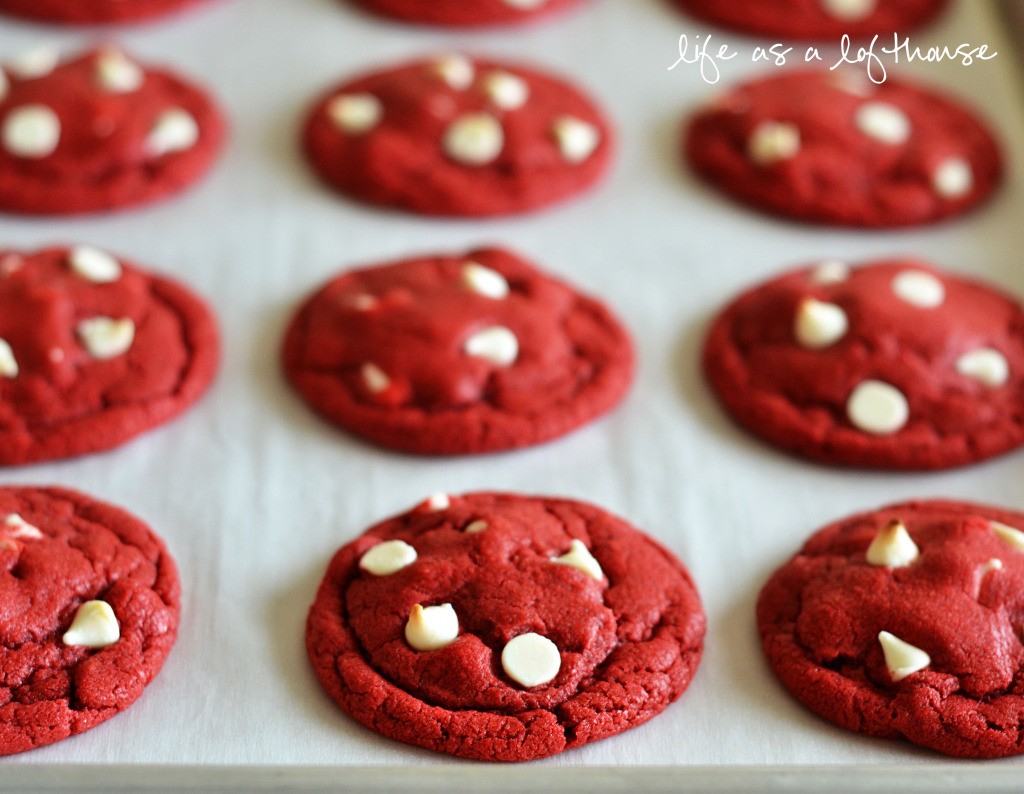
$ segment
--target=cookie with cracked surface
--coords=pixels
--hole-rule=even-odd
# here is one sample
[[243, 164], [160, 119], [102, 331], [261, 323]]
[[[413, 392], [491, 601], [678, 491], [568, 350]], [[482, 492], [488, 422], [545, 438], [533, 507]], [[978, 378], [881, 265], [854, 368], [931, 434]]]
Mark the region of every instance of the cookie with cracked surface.
[[144, 66], [117, 48], [97, 49], [61, 63], [57, 51], [41, 47], [5, 64], [0, 71], [0, 210], [13, 213], [55, 215], [77, 214], [110, 210], [149, 202], [175, 194], [199, 180], [212, 165], [225, 137], [225, 122], [211, 98], [200, 88], [167, 70]]
[[0, 12], [45, 22], [72, 24], [124, 23], [148, 20], [156, 17], [181, 11], [200, 2], [202, 0], [0, 0]]
[[201, 396], [214, 377], [220, 355], [216, 321], [206, 304], [183, 286], [166, 278], [146, 273], [126, 261], [88, 245], [71, 248], [57, 247], [30, 254], [0, 250], [0, 344], [0, 465], [14, 465], [68, 457], [109, 449], [179, 414]]
[[425, 257], [350, 271], [328, 282], [302, 305], [286, 332], [282, 361], [289, 381], [315, 410], [337, 425], [380, 445], [417, 454], [470, 454], [525, 447], [558, 437], [612, 409], [627, 393], [633, 374], [633, 349], [627, 332], [605, 305], [544, 274], [514, 254], [500, 249], [481, 249], [462, 256]]
[[768, 4], [760, 0], [673, 0], [674, 4], [686, 12], [711, 23], [753, 35], [808, 40], [837, 40], [844, 35], [859, 38], [910, 32], [933, 21], [946, 5], [945, 0], [780, 0]]
[[453, 755], [491, 761], [523, 761], [547, 756], [623, 732], [657, 715], [686, 690], [701, 657], [705, 620], [698, 594], [685, 568], [670, 552], [626, 522], [594, 506], [574, 501], [480, 492], [460, 497], [436, 495], [409, 512], [382, 522], [340, 550], [332, 560], [307, 619], [307, 649], [318, 678], [331, 697], [356, 720], [390, 738]]
[[457, 27], [473, 27], [526, 22], [580, 5], [583, 0], [468, 0], [432, 0], [426, 3], [421, 0], [351, 0], [358, 5], [375, 14], [412, 23]]
[[765, 654], [773, 671], [796, 698], [817, 714], [847, 729], [876, 737], [899, 738], [954, 756], [992, 758], [1022, 753], [1024, 701], [1019, 680], [1024, 654], [1024, 515], [995, 507], [945, 501], [920, 501], [891, 506], [838, 521], [813, 535], [797, 555], [774, 574], [759, 595], [757, 620]]
[[0, 602], [5, 606], [0, 619], [0, 754], [13, 754], [57, 742], [92, 728], [130, 706], [157, 675], [175, 640], [179, 617], [179, 582], [176, 568], [162, 541], [139, 519], [118, 508], [73, 491], [55, 488], [0, 487]]
[[432, 216], [484, 217], [519, 213], [549, 205], [585, 191], [600, 179], [612, 158], [612, 130], [593, 101], [571, 84], [529, 68], [455, 55], [409, 63], [361, 77], [332, 89], [317, 100], [305, 124], [303, 139], [306, 156], [319, 176], [334, 189], [364, 202]]
[[872, 228], [919, 226], [964, 214], [989, 198], [1003, 177], [1001, 149], [981, 117], [958, 101], [912, 83], [892, 78], [877, 86], [864, 76], [820, 70], [798, 70], [744, 84], [727, 92], [687, 121], [683, 146], [689, 165], [705, 180], [733, 198], [762, 211], [810, 223]]
[[779, 448], [825, 463], [886, 469], [928, 470], [964, 465], [1000, 454], [1024, 444], [1024, 310], [1020, 301], [985, 283], [943, 272], [918, 259], [898, 258], [853, 268], [835, 260], [784, 274], [741, 295], [714, 320], [704, 345], [704, 372], [722, 405], [741, 426]]

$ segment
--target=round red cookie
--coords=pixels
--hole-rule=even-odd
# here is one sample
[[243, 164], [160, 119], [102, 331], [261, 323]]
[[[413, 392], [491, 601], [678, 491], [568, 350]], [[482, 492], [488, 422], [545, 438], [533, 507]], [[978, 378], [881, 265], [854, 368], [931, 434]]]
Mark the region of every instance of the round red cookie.
[[179, 414], [202, 395], [214, 377], [220, 355], [216, 321], [204, 302], [177, 282], [145, 272], [96, 248], [51, 248], [30, 255], [0, 250], [0, 349], [0, 465], [31, 463], [109, 449]]
[[743, 293], [715, 319], [704, 347], [704, 371], [724, 407], [743, 427], [780, 448], [826, 463], [889, 469], [939, 469], [966, 464], [1006, 452], [1024, 443], [1024, 311], [1019, 301], [986, 284], [942, 272], [919, 260], [903, 258], [883, 261], [853, 269], [835, 261], [791, 272]]
[[499, 249], [482, 249], [460, 256], [423, 257], [347, 272], [329, 282], [303, 304], [287, 329], [282, 358], [288, 379], [310, 405], [329, 420], [382, 446], [422, 454], [459, 454], [488, 452], [532, 445], [560, 436], [610, 410], [622, 400], [632, 380], [633, 352], [630, 337], [612, 313], [600, 303], [547, 276], [512, 253]]
[[582, 0], [431, 0], [427, 3], [420, 0], [353, 0], [357, 4], [373, 13], [407, 22], [457, 27], [483, 26], [524, 22], [581, 4]]
[[122, 510], [73, 491], [55, 488], [1, 487], [0, 492], [0, 622], [0, 755], [22, 752], [59, 741], [92, 728], [131, 705], [160, 670], [175, 640], [179, 617], [180, 588], [176, 568], [162, 541], [140, 520]]
[[307, 619], [307, 648], [317, 676], [331, 697], [356, 720], [387, 737], [441, 752], [488, 761], [525, 761], [550, 755], [622, 732], [657, 715], [687, 688], [702, 654], [705, 620], [698, 595], [686, 569], [664, 548], [622, 520], [594, 506], [569, 500], [482, 493], [458, 497], [437, 495], [406, 514], [382, 522], [340, 550], [332, 560]]
[[574, 86], [531, 69], [456, 55], [415, 62], [367, 75], [336, 87], [316, 101], [303, 132], [305, 152], [316, 172], [332, 187], [361, 201], [428, 215], [477, 217], [513, 214], [543, 207], [584, 191], [598, 181], [610, 162], [613, 146], [612, 133], [597, 106]]
[[0, 12], [42, 21], [66, 24], [120, 23], [140, 21], [183, 10], [201, 0], [0, 0]]
[[1001, 180], [1003, 167], [1000, 149], [992, 134], [974, 112], [948, 98], [908, 82], [890, 78], [879, 86], [856, 74], [798, 70], [757, 80], [733, 89], [688, 121], [684, 137], [685, 155], [694, 170], [718, 189], [757, 209], [807, 222], [866, 228], [902, 227], [926, 224], [965, 213], [987, 199]]
[[774, 574], [761, 592], [757, 607], [757, 621], [766, 657], [773, 671], [796, 698], [819, 715], [849, 730], [883, 738], [902, 738], [953, 756], [989, 758], [1020, 754], [1024, 740], [1024, 693], [1020, 683], [1024, 662], [1024, 515], [993, 507], [946, 501], [922, 501], [896, 505], [836, 522], [812, 536], [797, 555]]
[[0, 211], [30, 214], [72, 214], [108, 210], [148, 202], [179, 192], [203, 177], [222, 147], [226, 125], [207, 93], [169, 71], [144, 67], [117, 49], [100, 49], [61, 63], [54, 52], [39, 48], [0, 69]]
[[946, 0], [777, 0], [767, 3], [762, 0], [673, 0], [676, 6], [700, 19], [749, 34], [807, 40], [839, 39], [844, 35], [859, 38], [910, 32], [932, 21], [944, 8]]

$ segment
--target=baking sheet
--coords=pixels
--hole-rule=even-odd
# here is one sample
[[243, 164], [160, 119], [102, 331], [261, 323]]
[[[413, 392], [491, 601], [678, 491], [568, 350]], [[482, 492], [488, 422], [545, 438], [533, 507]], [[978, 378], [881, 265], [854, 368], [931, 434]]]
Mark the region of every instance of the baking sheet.
[[[164, 536], [180, 565], [184, 594], [181, 636], [161, 675], [129, 711], [78, 738], [5, 760], [8, 783], [27, 780], [21, 765], [45, 771], [76, 764], [286, 768], [418, 766], [501, 772], [382, 739], [345, 717], [319, 689], [302, 647], [305, 614], [331, 553], [371, 523], [407, 508], [431, 492], [497, 489], [562, 495], [593, 501], [642, 526], [686, 561], [701, 590], [710, 622], [705, 658], [689, 691], [657, 719], [626, 734], [529, 766], [539, 770], [607, 765], [667, 768], [896, 764], [948, 770], [948, 760], [908, 745], [871, 740], [845, 732], [805, 711], [780, 688], [762, 662], [753, 622], [753, 604], [762, 582], [816, 527], [845, 514], [916, 496], [961, 497], [1024, 509], [1024, 453], [940, 475], [901, 475], [830, 470], [783, 456], [740, 433], [720, 412], [698, 375], [698, 349], [709, 315], [740, 289], [793, 264], [836, 256], [853, 261], [906, 251], [1024, 292], [1020, 261], [1024, 108], [1011, 41], [997, 24], [994, 3], [959, 2], [939, 25], [913, 37], [914, 44], [989, 43], [1000, 57], [974, 66], [917, 64], [908, 71], [970, 97], [991, 116], [1012, 153], [1010, 178], [995, 202], [969, 218], [919, 232], [857, 233], [805, 227], [756, 215], [717, 196], [677, 166], [676, 143], [679, 117], [735, 80], [774, 68], [745, 59], [758, 41], [714, 31], [713, 37], [745, 55], [725, 65], [720, 87], [707, 86], [693, 67], [671, 69], [681, 33], [704, 36], [711, 30], [674, 12], [660, 0], [604, 0], [549, 24], [481, 33], [458, 33], [382, 23], [334, 0], [226, 0], [168, 23], [126, 30], [71, 31], [1, 20], [0, 56], [7, 57], [45, 39], [72, 49], [113, 36], [142, 58], [202, 77], [221, 98], [235, 125], [228, 154], [201, 188], [156, 207], [104, 217], [42, 221], [0, 217], [2, 245], [32, 248], [60, 241], [98, 244], [189, 282], [218, 308], [225, 340], [223, 368], [212, 393], [186, 417], [110, 454], [4, 472], [4, 482], [71, 485], [134, 511]], [[633, 331], [641, 356], [636, 385], [626, 405], [606, 420], [542, 448], [480, 458], [429, 460], [380, 451], [323, 425], [292, 395], [278, 374], [277, 353], [283, 325], [299, 300], [338, 269], [421, 252], [456, 251], [491, 242], [511, 245], [582, 288], [609, 299]], [[512, 220], [473, 222], [427, 220], [365, 208], [330, 195], [309, 175], [296, 148], [298, 118], [314, 94], [351, 73], [410, 56], [455, 49], [534, 62], [577, 79], [602, 101], [618, 125], [622, 144], [614, 171], [599, 192], [546, 213]], [[978, 775], [1020, 766], [1022, 759], [971, 765]]]

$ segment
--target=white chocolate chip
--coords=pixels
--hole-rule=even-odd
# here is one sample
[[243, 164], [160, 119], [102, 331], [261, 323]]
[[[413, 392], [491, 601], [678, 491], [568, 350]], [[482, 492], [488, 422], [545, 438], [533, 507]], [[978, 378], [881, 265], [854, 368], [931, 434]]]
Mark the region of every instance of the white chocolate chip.
[[813, 350], [824, 349], [836, 343], [846, 335], [849, 325], [846, 313], [838, 305], [822, 302], [809, 297], [799, 304], [794, 323], [794, 335], [801, 346]]
[[997, 558], [992, 558], [983, 565], [980, 570], [981, 578], [983, 578], [993, 571], [1001, 570], [1003, 568], [1003, 564], [1001, 560]]
[[869, 137], [886, 144], [895, 145], [904, 143], [911, 137], [911, 123], [909, 117], [899, 108], [886, 102], [869, 102], [862, 105], [855, 114], [855, 123], [859, 130]]
[[92, 357], [102, 360], [114, 358], [128, 351], [134, 341], [135, 329], [135, 323], [129, 318], [115, 319], [107, 317], [97, 317], [81, 321], [78, 325], [77, 332], [80, 340]]
[[504, 671], [511, 679], [525, 688], [533, 688], [553, 681], [560, 671], [561, 662], [560, 653], [556, 645], [549, 639], [535, 633], [526, 633], [516, 637], [509, 642], [502, 651], [501, 661]]
[[799, 152], [801, 145], [801, 138], [799, 128], [794, 124], [786, 122], [763, 122], [755, 128], [748, 142], [748, 155], [755, 164], [766, 166], [792, 158]]
[[409, 645], [417, 651], [433, 651], [447, 646], [457, 638], [459, 633], [458, 618], [453, 607], [449, 602], [443, 605], [424, 608], [418, 604], [413, 606], [405, 628], [405, 637]]
[[364, 384], [368, 391], [374, 394], [379, 394], [385, 392], [391, 385], [391, 380], [387, 374], [378, 366], [372, 363], [364, 363], [361, 368], [361, 376]]
[[940, 197], [951, 199], [961, 198], [970, 193], [974, 185], [974, 174], [969, 162], [961, 158], [952, 158], [943, 162], [936, 170], [933, 175], [933, 188]]
[[874, 435], [886, 435], [894, 433], [904, 427], [909, 418], [909, 406], [905, 396], [896, 388], [886, 383], [875, 380], [866, 380], [855, 388], [847, 402], [847, 414], [853, 425], [863, 431]]
[[441, 512], [449, 509], [451, 503], [449, 495], [445, 493], [436, 493], [427, 498], [425, 505], [429, 511], [436, 512]]
[[575, 539], [571, 542], [570, 551], [559, 557], [552, 557], [551, 562], [570, 566], [576, 568], [591, 577], [599, 581], [603, 580], [603, 571], [599, 563], [593, 556], [587, 547], [579, 539]]
[[109, 604], [103, 601], [94, 600], [83, 603], [78, 609], [70, 627], [62, 637], [64, 645], [91, 648], [104, 648], [117, 642], [120, 637], [119, 625], [115, 615]]
[[902, 272], [894, 278], [891, 286], [893, 291], [898, 297], [916, 307], [929, 309], [941, 306], [945, 302], [946, 292], [943, 283], [936, 277], [926, 272], [914, 270], [910, 270]]
[[1024, 552], [1024, 532], [1005, 524], [995, 521], [990, 521], [989, 525], [992, 531], [1002, 540], [1018, 551]]
[[41, 539], [43, 536], [42, 532], [36, 527], [26, 522], [20, 514], [13, 513], [6, 516], [4, 520], [4, 525], [12, 530], [8, 533], [12, 537], [22, 539]]
[[476, 520], [467, 525], [464, 530], [465, 534], [479, 534], [489, 529], [489, 522], [482, 520]]
[[58, 66], [60, 54], [58, 49], [51, 45], [41, 45], [33, 48], [21, 54], [8, 62], [7, 67], [8, 71], [20, 79], [33, 79], [43, 77], [51, 73]]
[[359, 563], [359, 568], [376, 576], [389, 576], [407, 567], [415, 562], [418, 556], [415, 548], [402, 540], [393, 540], [380, 543], [363, 554]]
[[190, 149], [198, 142], [200, 135], [200, 130], [197, 122], [191, 114], [182, 108], [173, 108], [163, 112], [157, 119], [146, 140], [146, 151], [152, 157], [158, 157], [171, 153]]
[[600, 130], [594, 125], [571, 116], [561, 116], [555, 120], [552, 129], [553, 133], [563, 157], [568, 163], [577, 164], [587, 160], [599, 146], [601, 139]]
[[445, 153], [455, 161], [466, 165], [477, 166], [485, 165], [495, 160], [501, 153], [504, 147], [504, 131], [500, 122], [493, 116], [487, 113], [469, 113], [460, 117], [449, 126], [444, 135], [443, 144]]
[[483, 87], [491, 102], [503, 110], [514, 110], [523, 106], [529, 98], [529, 86], [525, 80], [506, 71], [492, 71], [483, 77]]
[[329, 117], [337, 128], [346, 133], [356, 135], [368, 132], [378, 125], [383, 116], [383, 106], [379, 99], [373, 95], [368, 93], [338, 95], [329, 101], [326, 111]]
[[122, 275], [122, 267], [114, 257], [102, 250], [89, 246], [77, 246], [70, 250], [68, 257], [68, 264], [75, 274], [88, 281], [95, 283], [109, 283], [117, 281]]
[[475, 68], [470, 60], [464, 56], [456, 54], [449, 54], [436, 59], [432, 66], [434, 72], [450, 87], [456, 90], [464, 90], [470, 87], [475, 78]]
[[821, 6], [826, 13], [837, 19], [848, 21], [855, 21], [867, 18], [873, 13], [876, 7], [877, 0], [821, 0]]
[[4, 121], [2, 135], [3, 146], [7, 152], [18, 157], [34, 159], [44, 158], [52, 154], [58, 146], [61, 135], [61, 122], [56, 113], [44, 104], [28, 104], [19, 107], [8, 113]]
[[516, 9], [527, 11], [539, 8], [545, 4], [548, 0], [502, 0], [506, 5]]
[[143, 84], [145, 80], [144, 70], [119, 50], [110, 49], [102, 52], [97, 56], [95, 68], [96, 78], [101, 87], [108, 91], [116, 93], [129, 93], [138, 90]]
[[0, 377], [12, 379], [18, 376], [19, 372], [19, 368], [12, 349], [9, 343], [0, 337]]
[[870, 565], [890, 568], [900, 568], [907, 567], [919, 558], [921, 552], [911, 538], [904, 524], [898, 520], [893, 520], [880, 530], [868, 548], [866, 554], [867, 561]]
[[502, 326], [493, 326], [475, 334], [467, 340], [464, 346], [464, 352], [468, 355], [485, 359], [498, 366], [509, 366], [517, 360], [519, 352], [519, 346], [518, 339], [512, 331]]
[[814, 283], [820, 285], [827, 285], [845, 282], [850, 278], [851, 271], [849, 266], [845, 263], [839, 260], [826, 260], [815, 267], [810, 276], [810, 280]]
[[923, 669], [931, 664], [931, 658], [926, 652], [905, 642], [887, 631], [881, 631], [878, 636], [883, 652], [889, 673], [894, 682], [898, 682], [910, 675]]
[[509, 295], [510, 289], [507, 280], [497, 271], [474, 262], [468, 262], [462, 266], [462, 279], [465, 286], [474, 292], [489, 298], [500, 300], [505, 298]]
[[1010, 375], [1009, 361], [1000, 351], [988, 347], [976, 349], [965, 354], [958, 359], [956, 365], [957, 371], [961, 374], [974, 379], [989, 387], [996, 388], [1004, 385], [1008, 382]]

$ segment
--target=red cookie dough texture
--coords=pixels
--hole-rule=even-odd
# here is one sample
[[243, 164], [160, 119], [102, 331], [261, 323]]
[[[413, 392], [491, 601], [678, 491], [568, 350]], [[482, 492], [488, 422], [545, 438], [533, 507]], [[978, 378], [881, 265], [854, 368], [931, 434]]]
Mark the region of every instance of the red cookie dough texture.
[[586, 190], [601, 178], [612, 158], [612, 132], [595, 104], [572, 85], [531, 69], [451, 54], [367, 75], [331, 90], [317, 101], [304, 127], [304, 149], [315, 171], [333, 188], [365, 202], [428, 215], [474, 217], [504, 215], [540, 208]]
[[73, 24], [118, 23], [140, 21], [183, 10], [200, 2], [200, 0], [0, 0], [0, 12], [47, 22]]
[[201, 300], [175, 281], [145, 273], [99, 249], [83, 246], [72, 248], [53, 248], [30, 254], [0, 250], [0, 353], [0, 465], [25, 464], [109, 449], [179, 414], [201, 396], [215, 375], [219, 354], [218, 332], [211, 312]]
[[922, 501], [896, 505], [839, 521], [813, 535], [797, 555], [774, 574], [760, 594], [756, 617], [765, 653], [772, 670], [796, 698], [819, 715], [849, 730], [884, 738], [902, 738], [952, 756], [989, 758], [1021, 754], [1024, 741], [1024, 693], [1020, 684], [1024, 658], [1024, 515], [992, 507], [945, 501]]
[[138, 519], [120, 509], [72, 491], [52, 488], [4, 487], [0, 489], [0, 667], [0, 755], [17, 753], [56, 742], [94, 727], [131, 705], [158, 673], [175, 640], [179, 617], [179, 583], [175, 564], [160, 539]]
[[837, 43], [844, 34], [858, 39], [910, 32], [932, 21], [946, 5], [945, 0], [770, 0], [726, 0], [672, 0], [679, 8], [703, 20], [754, 35], [810, 40], [833, 40]]
[[109, 210], [156, 200], [183, 190], [204, 175], [220, 151], [226, 126], [217, 108], [203, 91], [168, 71], [146, 68], [118, 49], [100, 49], [61, 63], [56, 52], [42, 47], [0, 68], [0, 211], [30, 214], [72, 214]]
[[382, 446], [422, 454], [460, 454], [489, 452], [531, 445], [560, 436], [610, 410], [622, 400], [632, 380], [633, 352], [628, 334], [604, 305], [545, 275], [515, 255], [500, 249], [483, 249], [460, 256], [418, 258], [345, 273], [329, 282], [304, 303], [289, 326], [283, 349], [284, 368], [291, 383], [314, 409], [331, 421]]
[[1024, 443], [1024, 312], [1019, 301], [983, 283], [944, 273], [917, 259], [893, 259], [853, 269], [834, 261], [788, 273], [742, 294], [715, 319], [704, 346], [704, 371], [724, 407], [741, 426], [780, 448], [826, 463], [889, 469], [938, 469], [967, 464], [1009, 451]]
[[588, 504], [566, 500], [483, 493], [457, 497], [436, 495], [412, 511], [379, 524], [339, 551], [332, 561], [308, 616], [307, 648], [317, 676], [328, 693], [352, 717], [378, 733], [414, 745], [468, 758], [493, 761], [524, 761], [547, 756], [620, 733], [657, 715], [686, 689], [701, 658], [705, 621], [697, 592], [685, 568], [668, 551], [624, 521]]
[[582, 0], [427, 0], [353, 0], [356, 4], [374, 13], [408, 22], [458, 27], [482, 26], [523, 22], [580, 5]]
[[923, 225], [965, 213], [987, 199], [1002, 179], [1002, 156], [996, 140], [976, 114], [952, 99], [892, 77], [879, 86], [855, 73], [799, 70], [761, 79], [730, 90], [688, 121], [684, 137], [685, 154], [692, 168], [707, 181], [739, 201], [767, 212], [811, 223], [873, 228]]

